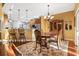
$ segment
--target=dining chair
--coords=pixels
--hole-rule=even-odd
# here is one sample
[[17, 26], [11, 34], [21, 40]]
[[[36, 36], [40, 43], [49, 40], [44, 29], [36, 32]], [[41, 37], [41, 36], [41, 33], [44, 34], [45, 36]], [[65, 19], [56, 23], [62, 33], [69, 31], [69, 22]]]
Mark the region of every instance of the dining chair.
[[18, 39], [17, 38], [16, 34], [16, 30], [14, 29], [10, 29], [8, 30], [9, 34], [9, 39], [14, 40]]
[[36, 30], [34, 31], [36, 39], [36, 44], [35, 51], [37, 47], [37, 44], [41, 45], [40, 46], [40, 53], [42, 49], [42, 47], [46, 47], [48, 50], [47, 45], [46, 38], [42, 36], [41, 37], [41, 32], [39, 30]]
[[52, 36], [52, 34], [50, 40], [48, 40], [49, 45], [51, 43], [56, 43], [56, 44], [58, 48], [58, 50], [59, 50], [61, 42], [62, 36], [62, 30], [58, 31], [56, 31], [57, 33], [56, 34]]
[[25, 30], [22, 28], [20, 28], [18, 29], [19, 39], [23, 39], [24, 40], [25, 39], [26, 40], [25, 34]]

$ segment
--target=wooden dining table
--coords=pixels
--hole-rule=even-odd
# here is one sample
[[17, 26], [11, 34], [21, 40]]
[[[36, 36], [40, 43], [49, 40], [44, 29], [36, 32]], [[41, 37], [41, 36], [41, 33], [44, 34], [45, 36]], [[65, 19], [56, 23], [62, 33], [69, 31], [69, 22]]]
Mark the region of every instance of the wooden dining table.
[[41, 33], [41, 35], [42, 41], [43, 39], [46, 44], [45, 45], [48, 49], [47, 44], [48, 40], [50, 40], [50, 36], [51, 37], [49, 33]]
[[41, 37], [45, 39], [46, 43], [49, 39], [50, 40], [51, 37], [55, 37], [56, 34], [57, 36], [57, 31], [49, 31], [51, 32], [41, 33]]
[[51, 32], [41, 33], [42, 38], [43, 37], [49, 38], [54, 36], [57, 35], [58, 32], [56, 31], [49, 31]]
[[50, 38], [50, 34], [48, 33], [43, 33], [42, 32], [41, 37]]

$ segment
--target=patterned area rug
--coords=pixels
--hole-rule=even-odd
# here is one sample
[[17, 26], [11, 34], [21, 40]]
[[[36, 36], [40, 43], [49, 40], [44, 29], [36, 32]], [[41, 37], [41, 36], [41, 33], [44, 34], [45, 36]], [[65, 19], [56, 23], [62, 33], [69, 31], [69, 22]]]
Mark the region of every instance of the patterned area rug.
[[[40, 53], [39, 54], [40, 50], [40, 46], [38, 44], [36, 51], [35, 48], [35, 42], [31, 42], [24, 44], [20, 46], [18, 46], [18, 48], [23, 54], [23, 56], [66, 56], [67, 52], [63, 51], [62, 49], [58, 50], [57, 48], [51, 47], [47, 50], [44, 46], [42, 49], [42, 52]], [[67, 44], [66, 42], [65, 45]], [[66, 47], [65, 49], [67, 49]]]

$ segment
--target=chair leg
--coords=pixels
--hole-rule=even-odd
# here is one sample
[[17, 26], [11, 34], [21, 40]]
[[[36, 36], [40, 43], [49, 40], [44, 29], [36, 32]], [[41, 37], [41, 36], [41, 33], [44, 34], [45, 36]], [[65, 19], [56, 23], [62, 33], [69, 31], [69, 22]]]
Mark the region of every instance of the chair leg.
[[40, 45], [40, 54], [42, 50], [41, 42]]
[[57, 43], [58, 51], [59, 49], [59, 44]]
[[46, 46], [47, 50], [47, 55], [49, 53], [49, 49], [48, 45]]
[[36, 51], [37, 46], [37, 42], [35, 48]]

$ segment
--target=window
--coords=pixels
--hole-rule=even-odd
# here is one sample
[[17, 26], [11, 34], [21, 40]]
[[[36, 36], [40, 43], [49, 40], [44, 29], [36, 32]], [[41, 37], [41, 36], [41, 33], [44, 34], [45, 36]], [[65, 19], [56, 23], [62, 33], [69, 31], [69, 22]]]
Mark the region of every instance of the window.
[[70, 21], [65, 21], [65, 29], [68, 30], [72, 30], [72, 22]]
[[65, 24], [65, 29], [68, 30], [68, 24]]

